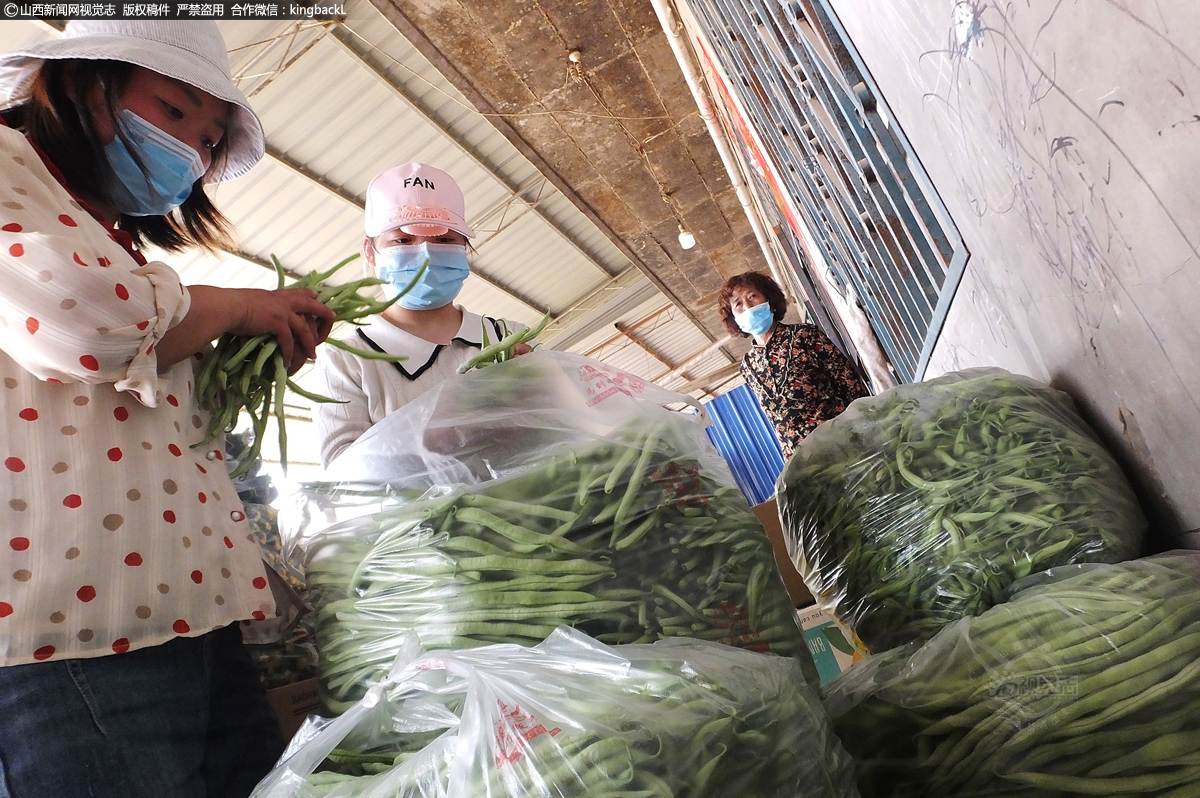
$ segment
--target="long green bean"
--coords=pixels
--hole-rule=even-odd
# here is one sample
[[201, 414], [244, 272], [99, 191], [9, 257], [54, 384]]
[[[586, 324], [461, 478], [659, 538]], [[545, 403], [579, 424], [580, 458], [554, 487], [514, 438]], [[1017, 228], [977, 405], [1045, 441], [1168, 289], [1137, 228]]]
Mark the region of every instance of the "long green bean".
[[[802, 796], [806, 798], [854, 798], [852, 766], [795, 662], [696, 641], [671, 647], [635, 645], [606, 650], [587, 640], [587, 648], [523, 649], [496, 646], [472, 651], [432, 652], [411, 663], [406, 672], [423, 675], [391, 686], [388, 700], [354, 707], [359, 725], [345, 738], [313, 739], [307, 746], [326, 755], [320, 772], [311, 773], [315, 759], [304, 750], [287, 760], [253, 793], [258, 798], [313, 798], [317, 796], [419, 798], [438, 795], [520, 798], [532, 795], [668, 798], [675, 796]], [[406, 701], [445, 706], [459, 721], [443, 720], [435, 730], [414, 730]], [[429, 671], [472, 672], [471, 681], [428, 679]], [[466, 694], [483, 687], [489, 700], [470, 701]]]
[[[387, 671], [387, 659], [355, 657], [352, 651], [399, 646], [405, 631], [438, 635], [439, 642], [453, 649], [478, 645], [486, 616], [503, 625], [506, 639], [531, 645], [540, 641], [546, 623], [563, 623], [605, 641], [655, 640], [667, 636], [696, 637], [794, 657], [815, 685], [815, 670], [775, 564], [769, 540], [737, 489], [707, 476], [696, 457], [690, 422], [681, 418], [674, 423], [622, 427], [594, 443], [559, 454], [542, 467], [456, 491], [433, 500], [398, 504], [317, 539], [308, 549], [306, 566], [319, 649], [340, 653], [321, 660], [325, 702], [334, 709], [345, 709]], [[577, 594], [585, 585], [588, 598], [555, 603], [531, 602], [530, 589], [561, 595]], [[468, 634], [452, 627], [455, 616], [481, 623]], [[621, 472], [608, 493], [610, 470]]]
[[947, 622], [978, 613], [1003, 600], [1008, 586], [1021, 577], [1058, 565], [1080, 562], [1118, 562], [1138, 555], [1146, 524], [1132, 490], [1116, 463], [1074, 411], [1067, 396], [1032, 380], [995, 369], [974, 369], [894, 389], [876, 397], [858, 400], [843, 415], [819, 427], [800, 444], [776, 486], [780, 512], [794, 562], [817, 601], [874, 652], [930, 637]]
[[[284, 394], [289, 389], [314, 402], [339, 401], [303, 390], [288, 378], [287, 368], [275, 337], [267, 335], [250, 336], [226, 334], [218, 340], [213, 351], [207, 355], [196, 381], [196, 394], [201, 407], [212, 412], [204, 439], [193, 447], [205, 445], [220, 435], [233, 430], [243, 409], [252, 417], [253, 440], [240, 457], [230, 475], [235, 478], [247, 473], [259, 455], [267, 420], [273, 416], [277, 425], [281, 467], [287, 468]], [[278, 259], [271, 255], [279, 288], [309, 288], [317, 291], [319, 300], [332, 309], [338, 321], [354, 321], [385, 310], [415, 284], [417, 278], [389, 302], [380, 302], [358, 292], [384, 283], [377, 278], [366, 278], [341, 285], [330, 285], [324, 282], [359, 255], [351, 255], [324, 272], [312, 271], [286, 286], [286, 273]], [[404, 358], [354, 348], [329, 338], [326, 343], [366, 358], [400, 361]]]
[[479, 353], [458, 367], [459, 374], [507, 360], [512, 357], [516, 347], [534, 341], [547, 325], [551, 318], [548, 312], [538, 323], [531, 328], [524, 328], [508, 334], [494, 344], [488, 345], [486, 338], [486, 321], [484, 325], [485, 344]]
[[835, 717], [835, 728], [858, 763], [859, 786], [864, 798], [950, 798], [954, 796], [1006, 796], [1019, 787], [1048, 795], [1103, 795], [1148, 796], [1200, 794], [1200, 557], [1190, 552], [1076, 570], [1066, 569], [1055, 578], [1026, 584], [1010, 601], [946, 627], [922, 647], [908, 646], [867, 659], [829, 685], [826, 704]]

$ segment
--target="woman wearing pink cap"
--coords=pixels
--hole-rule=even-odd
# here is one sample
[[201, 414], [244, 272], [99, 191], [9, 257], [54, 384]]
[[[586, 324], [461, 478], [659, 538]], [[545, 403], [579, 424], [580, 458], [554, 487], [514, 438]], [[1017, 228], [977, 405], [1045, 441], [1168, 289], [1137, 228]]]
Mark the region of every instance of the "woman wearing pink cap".
[[401, 363], [365, 359], [327, 346], [318, 359], [318, 372], [325, 382], [318, 390], [345, 403], [317, 405], [316, 422], [323, 461], [326, 465], [376, 423], [452, 375], [458, 367], [481, 349], [485, 329], [492, 342], [525, 325], [478, 316], [453, 303], [468, 276], [467, 242], [475, 233], [466, 222], [462, 191], [448, 173], [414, 161], [385, 171], [373, 178], [367, 190], [363, 254], [374, 273], [386, 282], [393, 295], [411, 282], [427, 262], [428, 266], [416, 285], [384, 313], [370, 318], [346, 343], [407, 358]]
[[224, 242], [226, 221], [205, 195], [204, 186], [248, 172], [265, 151], [261, 125], [230, 77], [225, 45], [215, 22], [70, 22], [62, 36], [0, 57], [0, 91], [8, 102], [0, 119], [0, 488], [4, 520], [0, 550], [0, 796], [16, 798], [169, 798], [247, 795], [282, 752], [283, 740], [254, 665], [242, 644], [239, 622], [276, 612], [261, 558], [225, 465], [221, 440], [200, 447], [209, 414], [194, 399], [195, 372], [211, 341], [225, 333], [274, 334], [293, 372], [309, 358], [332, 324], [332, 313], [308, 290], [263, 291], [185, 285], [166, 263], [147, 261], [137, 243], [169, 250]]

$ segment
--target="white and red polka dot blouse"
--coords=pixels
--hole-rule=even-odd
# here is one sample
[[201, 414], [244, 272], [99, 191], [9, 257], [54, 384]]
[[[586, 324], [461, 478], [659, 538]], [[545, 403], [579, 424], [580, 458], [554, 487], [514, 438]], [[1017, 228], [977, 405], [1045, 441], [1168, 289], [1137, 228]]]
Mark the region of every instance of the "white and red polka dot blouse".
[[0, 514], [0, 666], [67, 658], [101, 656], [162, 643], [173, 637], [198, 635], [241, 619], [275, 614], [260, 555], [223, 462], [222, 439], [196, 449], [208, 420], [192, 398], [196, 360], [181, 362], [159, 373], [153, 346], [187, 312], [191, 298], [174, 271], [160, 262], [143, 264], [117, 240], [125, 234], [111, 230], [80, 207], [20, 132], [0, 126]]

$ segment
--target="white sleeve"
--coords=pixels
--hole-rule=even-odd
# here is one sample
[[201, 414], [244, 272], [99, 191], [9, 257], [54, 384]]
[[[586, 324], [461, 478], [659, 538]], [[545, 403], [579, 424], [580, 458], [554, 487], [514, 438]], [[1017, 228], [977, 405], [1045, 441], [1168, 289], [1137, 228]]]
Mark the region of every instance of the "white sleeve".
[[320, 403], [315, 406], [314, 422], [319, 444], [322, 465], [326, 466], [371, 427], [368, 399], [362, 383], [361, 361], [355, 355], [324, 345], [319, 351], [315, 371], [316, 392], [337, 400], [343, 403]]
[[0, 319], [0, 348], [34, 376], [47, 381], [115, 384], [118, 389], [133, 392], [144, 405], [156, 406], [161, 396], [155, 346], [160, 338], [187, 313], [191, 298], [175, 272], [161, 262], [140, 266], [56, 181], [19, 132], [0, 129]]

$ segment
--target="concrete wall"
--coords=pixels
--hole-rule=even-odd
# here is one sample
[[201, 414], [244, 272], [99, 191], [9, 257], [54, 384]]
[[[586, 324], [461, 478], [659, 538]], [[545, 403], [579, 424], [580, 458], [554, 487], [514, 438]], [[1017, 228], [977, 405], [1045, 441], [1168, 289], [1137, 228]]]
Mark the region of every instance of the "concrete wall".
[[1198, 535], [1178, 536], [1200, 527], [1200, 121], [1200, 4], [1192, 0], [973, 0], [829, 0], [959, 227], [972, 255], [930, 365], [929, 376], [974, 365], [997, 365], [1050, 382], [1073, 395], [1082, 411], [1117, 453], [1141, 491], [1163, 545], [1196, 542]]

